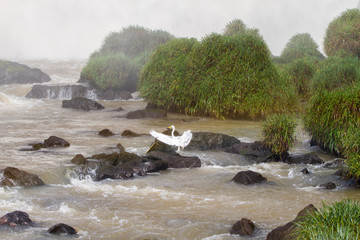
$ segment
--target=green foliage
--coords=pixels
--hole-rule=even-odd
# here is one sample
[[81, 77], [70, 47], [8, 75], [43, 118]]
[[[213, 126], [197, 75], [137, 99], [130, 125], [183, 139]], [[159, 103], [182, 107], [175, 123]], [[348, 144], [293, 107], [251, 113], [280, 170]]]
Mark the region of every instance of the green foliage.
[[156, 47], [168, 41], [174, 37], [167, 32], [159, 30], [154, 31], [138, 26], [132, 26], [123, 29], [119, 32], [112, 32], [106, 37], [102, 46], [99, 50], [92, 53], [87, 64], [83, 69], [81, 74], [81, 78], [87, 80], [92, 85], [103, 90], [113, 88], [120, 90], [135, 91], [137, 86], [139, 75], [141, 68], [146, 62]]
[[91, 81], [97, 88], [105, 90], [110, 88], [121, 89], [127, 89], [131, 91], [135, 91], [136, 87], [136, 83], [135, 79], [137, 79], [139, 70], [133, 62], [129, 58], [124, 55], [120, 53], [121, 54], [102, 55], [94, 57], [89, 60], [87, 64], [82, 70], [81, 74], [81, 78], [87, 79]]
[[263, 123], [262, 129], [264, 136], [264, 142], [271, 150], [275, 156], [279, 156], [280, 158], [288, 153], [289, 149], [294, 145], [295, 139], [295, 133], [297, 125], [293, 117], [285, 114], [275, 114], [269, 116]]
[[231, 36], [239, 34], [244, 34], [246, 30], [246, 26], [243, 22], [243, 21], [239, 19], [234, 19], [236, 20], [233, 20], [226, 25], [225, 29], [223, 34], [227, 36]]
[[329, 56], [334, 56], [340, 51], [346, 52], [354, 56], [360, 57], [360, 9], [351, 9], [344, 12], [338, 17], [335, 18], [329, 25], [326, 31], [326, 35], [324, 41], [324, 47], [325, 53]]
[[319, 62], [317, 58], [312, 57], [309, 57], [305, 58], [301, 58], [294, 61], [290, 63], [285, 65], [283, 68], [283, 72], [289, 77], [291, 81], [295, 86], [295, 88], [302, 100], [306, 100], [309, 98], [310, 94], [310, 88], [311, 80], [316, 71], [319, 64]]
[[217, 34], [212, 34], [206, 37], [200, 42], [193, 39], [184, 39], [174, 40], [157, 49], [148, 63], [144, 68], [140, 78], [142, 84], [141, 88], [142, 96], [150, 102], [166, 109], [170, 109], [191, 114], [213, 116], [218, 118], [231, 117], [240, 117], [260, 118], [274, 112], [285, 112], [295, 110], [296, 101], [293, 90], [287, 80], [281, 77], [270, 59], [270, 53], [263, 39], [255, 34], [249, 32], [232, 36], [225, 36]]
[[339, 88], [348, 86], [360, 81], [360, 59], [352, 57], [343, 58], [336, 56], [332, 57], [328, 57], [322, 64], [319, 70], [314, 75], [311, 86], [313, 92], [321, 91], [325, 89], [329, 91]]
[[315, 212], [304, 217], [301, 221], [297, 223], [297, 232], [296, 230], [297, 239], [302, 240], [338, 239], [345, 240], [351, 240], [360, 239], [360, 206], [359, 202], [351, 200], [343, 200], [343, 201], [334, 203], [329, 205], [323, 204], [323, 208]]
[[314, 140], [320, 144], [326, 149], [334, 153], [340, 154], [344, 152], [343, 139], [348, 131], [353, 126], [360, 127], [360, 84], [359, 84], [345, 88], [333, 90], [332, 92], [324, 90], [317, 93], [311, 100], [305, 115], [304, 118], [305, 127], [311, 134]]
[[346, 163], [348, 167], [351, 176], [360, 177], [360, 125], [358, 121], [358, 124], [354, 126], [350, 126], [345, 135], [343, 138], [343, 143], [344, 155], [346, 159]]
[[315, 57], [319, 59], [324, 59], [324, 57], [322, 53], [318, 50], [318, 46], [309, 33], [300, 33], [302, 34], [297, 34], [291, 38], [282, 52], [280, 57], [280, 61], [284, 63], [288, 63], [294, 61], [294, 60], [306, 57]]

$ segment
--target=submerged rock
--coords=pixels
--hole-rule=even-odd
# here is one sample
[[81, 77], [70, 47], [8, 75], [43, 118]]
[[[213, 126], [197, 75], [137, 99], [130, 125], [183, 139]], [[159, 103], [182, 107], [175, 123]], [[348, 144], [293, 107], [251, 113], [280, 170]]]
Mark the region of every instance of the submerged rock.
[[199, 158], [197, 157], [186, 157], [178, 155], [172, 155], [162, 152], [156, 151], [152, 151], [147, 154], [147, 157], [154, 160], [154, 159], [161, 160], [170, 168], [194, 168], [201, 167], [201, 162]]
[[130, 119], [134, 119], [151, 118], [165, 118], [167, 115], [166, 111], [157, 109], [146, 109], [142, 110], [138, 110], [129, 112], [125, 115], [125, 118]]
[[263, 182], [268, 180], [259, 173], [249, 170], [245, 171], [241, 171], [236, 174], [232, 180], [233, 181], [236, 183], [240, 184], [249, 185]]
[[70, 143], [62, 138], [55, 136], [50, 136], [48, 139], [44, 140], [44, 145], [46, 148], [53, 147], [69, 147], [70, 145]]
[[139, 134], [134, 132], [130, 130], [124, 130], [121, 135], [121, 136], [126, 137], [138, 137], [143, 136], [148, 134]]
[[311, 204], [310, 204], [299, 212], [295, 219], [285, 225], [276, 228], [271, 231], [267, 236], [266, 240], [284, 240], [297, 239], [296, 233], [295, 235], [294, 232], [297, 228], [296, 223], [300, 222], [306, 216], [318, 210]]
[[315, 153], [309, 153], [307, 154], [292, 156], [291, 155], [283, 160], [285, 163], [292, 164], [323, 164], [324, 162], [323, 160], [318, 157]]
[[100, 104], [93, 100], [87, 98], [81, 97], [77, 97], [79, 98], [74, 98], [70, 100], [63, 100], [62, 103], [62, 107], [65, 108], [69, 108], [82, 110], [87, 111], [96, 110], [100, 110], [105, 108], [104, 106]]
[[0, 225], [5, 224], [6, 224], [13, 227], [18, 225], [27, 226], [33, 226], [33, 222], [29, 217], [29, 215], [25, 212], [19, 211], [16, 211], [8, 213], [7, 214], [0, 218]]
[[48, 233], [52, 234], [63, 235], [73, 235], [77, 234], [77, 231], [72, 227], [68, 225], [63, 223], [58, 223], [60, 224], [57, 224], [48, 229]]
[[336, 188], [336, 184], [332, 182], [326, 182], [328, 183], [321, 184], [320, 187], [324, 188], [329, 190], [334, 189]]
[[18, 63], [14, 62], [0, 60], [0, 84], [21, 84], [40, 83], [47, 82], [51, 81], [51, 79], [47, 74], [36, 68], [33, 69], [23, 64]]
[[255, 224], [250, 220], [246, 218], [242, 218], [241, 220], [235, 223], [232, 227], [230, 231], [230, 234], [237, 234], [242, 236], [247, 235], [252, 235], [255, 229]]
[[100, 131], [99, 130], [98, 135], [105, 137], [109, 137], [114, 135], [114, 133], [110, 132], [112, 131], [108, 129], [104, 129]]
[[252, 143], [243, 142], [239, 142], [225, 148], [224, 151], [227, 152], [236, 154], [240, 154], [244, 156], [250, 160], [258, 163], [274, 161], [273, 155], [269, 148], [262, 142], [260, 141], [256, 141]]
[[41, 178], [36, 175], [18, 169], [14, 167], [8, 167], [6, 168], [0, 172], [0, 186], [3, 187], [12, 187], [16, 186], [25, 187], [31, 187], [45, 185], [45, 184], [41, 179]]

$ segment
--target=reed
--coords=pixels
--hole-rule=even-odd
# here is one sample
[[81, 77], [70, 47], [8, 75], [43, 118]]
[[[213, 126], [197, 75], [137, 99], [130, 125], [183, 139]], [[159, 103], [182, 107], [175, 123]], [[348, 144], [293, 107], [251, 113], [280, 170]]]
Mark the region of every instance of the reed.
[[318, 210], [313, 213], [306, 216], [300, 221], [297, 223], [297, 227], [295, 231], [298, 240], [307, 240], [334, 239], [351, 240], [360, 239], [360, 205], [358, 201], [350, 200], [343, 200], [343, 201], [330, 204], [323, 204], [323, 208]]

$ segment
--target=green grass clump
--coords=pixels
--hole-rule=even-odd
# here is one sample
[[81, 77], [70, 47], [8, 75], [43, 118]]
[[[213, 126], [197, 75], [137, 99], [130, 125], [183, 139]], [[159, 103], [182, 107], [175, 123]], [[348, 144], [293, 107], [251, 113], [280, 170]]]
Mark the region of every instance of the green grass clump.
[[281, 159], [283, 157], [287, 155], [290, 148], [293, 147], [295, 140], [295, 133], [297, 125], [293, 117], [285, 114], [275, 114], [270, 116], [265, 120], [263, 124], [262, 129], [264, 136], [264, 143], [269, 147], [273, 154]]
[[347, 131], [353, 126], [360, 127], [360, 85], [359, 83], [352, 86], [331, 91], [324, 90], [317, 93], [311, 100], [305, 114], [304, 119], [305, 128], [309, 131], [313, 139], [317, 142], [324, 148], [329, 151], [340, 155], [344, 152], [343, 139], [346, 135]]
[[336, 56], [330, 57], [323, 61], [319, 70], [314, 74], [311, 85], [312, 91], [315, 93], [324, 90], [331, 91], [338, 88], [346, 87], [360, 81], [360, 60], [355, 57], [347, 57], [343, 58]]
[[87, 64], [83, 69], [81, 73], [81, 80], [89, 82], [94, 87], [104, 90], [111, 89], [132, 91], [130, 92], [136, 91], [141, 68], [146, 62], [156, 47], [174, 38], [172, 35], [167, 32], [160, 30], [151, 30], [138, 26], [130, 26], [118, 32], [112, 32], [106, 37], [102, 46], [100, 49], [91, 54]]
[[350, 126], [345, 135], [343, 138], [343, 148], [344, 154], [348, 168], [349, 172], [351, 176], [360, 177], [360, 124], [358, 124], [354, 126]]
[[304, 217], [301, 221], [297, 223], [297, 227], [295, 232], [298, 240], [326, 240], [330, 239], [353, 240], [360, 239], [360, 206], [359, 202], [351, 200], [343, 200], [343, 201], [328, 205], [324, 204], [322, 209], [320, 209], [317, 211]]
[[326, 35], [324, 41], [324, 48], [325, 52], [328, 56], [332, 56], [337, 55], [339, 51], [346, 52], [353, 56], [360, 57], [360, 9], [349, 9], [341, 14], [340, 16], [335, 18], [329, 25], [326, 31]]
[[170, 109], [189, 114], [211, 116], [219, 118], [262, 118], [272, 113], [295, 111], [297, 102], [293, 88], [288, 80], [280, 75], [271, 60], [269, 49], [261, 37], [250, 31], [241, 34], [236, 34], [232, 36], [226, 36], [218, 34], [212, 34], [207, 36], [200, 42], [194, 39], [183, 39], [171, 41], [157, 49], [143, 69], [140, 77], [141, 81], [141, 92], [143, 97], [151, 103], [166, 109]]
[[288, 63], [296, 60], [299, 59], [307, 57], [315, 57], [319, 59], [323, 59], [325, 58], [322, 53], [318, 50], [318, 46], [309, 33], [300, 33], [295, 35], [291, 38], [282, 52], [278, 61], [280, 61], [284, 63]]

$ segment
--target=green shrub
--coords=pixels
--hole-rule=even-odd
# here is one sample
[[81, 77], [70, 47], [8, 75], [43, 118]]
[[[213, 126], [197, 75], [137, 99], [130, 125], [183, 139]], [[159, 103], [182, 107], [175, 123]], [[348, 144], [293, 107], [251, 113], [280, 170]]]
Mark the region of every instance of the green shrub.
[[264, 136], [264, 142], [271, 150], [274, 155], [280, 158], [287, 155], [290, 148], [294, 145], [295, 139], [295, 133], [297, 125], [293, 117], [283, 114], [275, 114], [270, 116], [265, 120], [263, 124], [262, 129]]
[[239, 19], [234, 19], [236, 20], [233, 20], [226, 25], [225, 29], [223, 34], [227, 36], [231, 36], [239, 34], [244, 34], [246, 30], [246, 26], [243, 22], [243, 21]]
[[144, 68], [140, 78], [142, 85], [141, 90], [142, 96], [150, 102], [166, 109], [170, 109], [191, 114], [212, 116], [220, 118], [229, 117], [242, 117], [259, 118], [274, 112], [285, 112], [297, 110], [293, 89], [287, 79], [281, 77], [271, 60], [269, 51], [262, 38], [252, 33], [245, 33], [232, 36], [224, 36], [217, 34], [212, 34], [206, 37], [200, 42], [193, 40], [172, 41], [157, 49], [148, 63]]
[[332, 57], [328, 57], [322, 64], [320, 68], [314, 75], [311, 85], [312, 91], [315, 92], [321, 91], [325, 89], [329, 91], [339, 88], [348, 86], [360, 81], [360, 59], [352, 57], [343, 58], [336, 56]]
[[350, 127], [353, 126], [360, 127], [359, 118], [360, 120], [360, 84], [359, 84], [345, 88], [335, 90], [331, 92], [324, 90], [317, 93], [311, 100], [305, 115], [304, 120], [305, 127], [310, 133], [313, 139], [317, 142], [324, 148], [333, 153], [342, 154], [344, 150], [343, 139]]
[[87, 64], [83, 69], [81, 75], [81, 79], [89, 82], [93, 86], [102, 90], [113, 88], [119, 90], [135, 91], [137, 87], [140, 71], [142, 67], [146, 62], [156, 47], [174, 38], [172, 35], [167, 32], [159, 30], [154, 31], [138, 26], [130, 26], [119, 32], [112, 32], [106, 37], [102, 46], [100, 49], [91, 54]]
[[360, 239], [360, 206], [359, 202], [351, 200], [345, 200], [327, 205], [323, 203], [323, 208], [318, 210], [313, 213], [306, 216], [301, 221], [297, 223], [297, 232], [296, 230], [297, 239], [302, 240], [336, 239], [347, 240], [351, 240]]
[[104, 90], [111, 88], [118, 89], [124, 89], [132, 91], [135, 91], [136, 87], [136, 80], [138, 77], [138, 72], [139, 70], [133, 62], [129, 58], [122, 54], [114, 54], [110, 55], [102, 55], [91, 58], [88, 62], [86, 66], [82, 69], [81, 76], [82, 79], [87, 79], [97, 88]]
[[358, 124], [354, 126], [350, 126], [345, 135], [343, 138], [343, 144], [344, 154], [346, 161], [346, 163], [349, 169], [350, 175], [357, 177], [360, 177], [360, 125], [358, 122]]
[[300, 96], [302, 100], [306, 100], [309, 98], [310, 94], [310, 88], [311, 80], [316, 71], [319, 64], [318, 59], [312, 57], [306, 57], [308, 58], [304, 58], [298, 59], [284, 66], [284, 73], [287, 74], [291, 81], [295, 86], [295, 88], [297, 92]]
[[324, 41], [324, 48], [325, 52], [328, 56], [332, 56], [337, 55], [338, 51], [342, 51], [347, 52], [353, 56], [357, 56], [360, 57], [360, 9], [351, 9], [344, 12], [338, 17], [335, 18], [329, 25], [326, 31], [326, 35]]
[[323, 59], [325, 58], [322, 53], [318, 50], [318, 46], [309, 33], [300, 33], [302, 34], [297, 34], [291, 38], [282, 52], [280, 58], [282, 63], [288, 63], [294, 61], [294, 60], [306, 57], [315, 57], [319, 59]]

